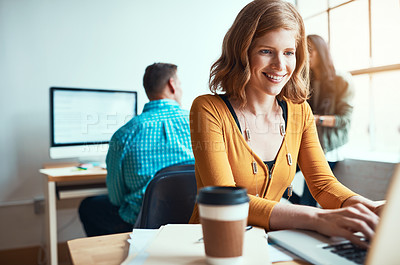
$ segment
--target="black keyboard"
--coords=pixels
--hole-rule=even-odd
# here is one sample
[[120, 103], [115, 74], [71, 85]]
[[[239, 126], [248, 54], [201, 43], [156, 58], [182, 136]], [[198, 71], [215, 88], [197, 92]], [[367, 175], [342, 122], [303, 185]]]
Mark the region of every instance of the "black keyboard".
[[327, 249], [331, 251], [331, 252], [339, 255], [358, 264], [364, 264], [367, 253], [367, 249], [363, 248], [360, 247], [349, 242], [345, 242], [347, 243], [343, 243], [328, 245], [322, 248]]

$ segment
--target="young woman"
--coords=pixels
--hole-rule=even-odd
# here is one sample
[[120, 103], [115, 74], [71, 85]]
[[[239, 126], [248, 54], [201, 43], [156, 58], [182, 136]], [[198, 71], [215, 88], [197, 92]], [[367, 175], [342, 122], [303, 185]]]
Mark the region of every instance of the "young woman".
[[[373, 236], [375, 227], [379, 220], [378, 213], [381, 207], [381, 203], [371, 201], [356, 194], [340, 184], [332, 174], [319, 143], [312, 111], [306, 101], [308, 93], [308, 79], [307, 45], [302, 18], [293, 6], [285, 1], [275, 0], [255, 0], [242, 9], [224, 38], [221, 57], [212, 65], [210, 77], [210, 88], [214, 95], [206, 95], [196, 98], [191, 109], [191, 131], [192, 143], [196, 164], [196, 176], [198, 188], [209, 186], [239, 186], [247, 188], [250, 199], [248, 223], [271, 230], [297, 228], [314, 230], [327, 235], [345, 237], [358, 244], [364, 244], [353, 232], [362, 232], [368, 239]], [[291, 185], [296, 169], [297, 160], [314, 197], [325, 209], [306, 206], [283, 204], [279, 202], [286, 188]], [[199, 222], [198, 208], [195, 207], [190, 223]], [[218, 95], [217, 91], [226, 92]]]
[[[336, 71], [328, 46], [324, 39], [317, 35], [307, 35], [310, 63], [310, 91], [311, 96], [308, 101], [313, 112], [317, 127], [318, 136], [326, 158], [332, 171], [337, 162], [343, 160], [343, 145], [347, 143], [353, 108], [352, 102], [354, 94], [354, 89], [350, 73]], [[316, 202], [305, 184], [303, 193], [299, 203], [305, 205], [315, 206]]]

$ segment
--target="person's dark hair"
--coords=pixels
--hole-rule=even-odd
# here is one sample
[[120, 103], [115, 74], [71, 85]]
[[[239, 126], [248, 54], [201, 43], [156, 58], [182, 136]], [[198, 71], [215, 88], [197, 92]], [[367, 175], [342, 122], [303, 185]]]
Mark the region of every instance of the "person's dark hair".
[[262, 36], [266, 33], [277, 29], [294, 30], [296, 33], [296, 67], [291, 78], [278, 96], [279, 100], [285, 97], [295, 103], [302, 103], [307, 99], [308, 93], [308, 80], [309, 74], [307, 42], [306, 40], [304, 23], [300, 15], [293, 5], [285, 1], [277, 0], [255, 0], [246, 5], [239, 13], [231, 27], [225, 35], [222, 47], [222, 54], [218, 60], [212, 65], [210, 75], [209, 84], [211, 92], [215, 93], [219, 90], [225, 92], [230, 97], [239, 101], [243, 107], [246, 103], [245, 88], [250, 78], [249, 51], [254, 40]]
[[[307, 41], [313, 45], [313, 47], [317, 52], [319, 59], [319, 63], [317, 67], [318, 67], [322, 76], [321, 80], [330, 81], [334, 79], [336, 75], [335, 70], [335, 69], [332, 58], [330, 53], [329, 48], [326, 42], [321, 36], [317, 35], [308, 35], [307, 37]], [[312, 76], [312, 70], [311, 72], [311, 78]]]
[[154, 64], [147, 66], [143, 79], [143, 85], [148, 98], [151, 99], [163, 93], [165, 86], [170, 78], [175, 77], [177, 70], [177, 66], [173, 64], [165, 63], [154, 63]]

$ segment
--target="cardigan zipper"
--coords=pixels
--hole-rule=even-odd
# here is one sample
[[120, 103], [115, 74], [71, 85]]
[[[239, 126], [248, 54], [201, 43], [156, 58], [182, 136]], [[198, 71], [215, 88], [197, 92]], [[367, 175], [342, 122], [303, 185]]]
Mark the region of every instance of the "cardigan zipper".
[[272, 177], [272, 173], [275, 166], [275, 163], [271, 168], [270, 170], [267, 165], [268, 173], [269, 173], [267, 186], [264, 192], [263, 197], [264, 198], [268, 190]]

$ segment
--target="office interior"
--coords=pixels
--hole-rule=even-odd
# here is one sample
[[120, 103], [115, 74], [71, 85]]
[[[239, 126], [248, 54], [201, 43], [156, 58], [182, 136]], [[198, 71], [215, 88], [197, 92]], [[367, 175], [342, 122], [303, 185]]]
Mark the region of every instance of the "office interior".
[[[182, 106], [187, 110], [196, 96], [209, 93], [208, 84], [210, 66], [219, 56], [224, 35], [240, 10], [250, 0], [211, 0], [195, 1], [177, 0], [163, 1], [159, 0], [139, 1], [120, 0], [114, 1], [97, 0], [75, 1], [22, 0], [16, 1], [0, 0], [0, 80], [1, 88], [0, 107], [1, 113], [0, 139], [1, 167], [0, 182], [0, 263], [6, 259], [9, 264], [45, 264], [45, 238], [43, 176], [38, 172], [44, 164], [78, 161], [74, 158], [62, 159], [51, 159], [49, 155], [50, 138], [49, 111], [49, 88], [53, 86], [98, 89], [133, 90], [138, 92], [138, 114], [142, 111], [143, 106], [148, 100], [141, 85], [145, 67], [155, 62], [169, 62], [178, 65], [178, 74], [182, 83], [183, 93]], [[352, 73], [356, 89], [350, 139], [346, 151], [346, 160], [340, 161], [335, 173], [341, 181], [357, 192], [375, 200], [383, 199], [395, 165], [400, 159], [400, 107], [399, 101], [400, 67], [400, 1], [393, 0], [292, 0], [304, 18], [307, 34], [318, 34], [328, 41], [336, 67]], [[76, 210], [81, 199], [57, 201], [57, 230], [59, 246], [59, 264], [70, 264], [65, 241], [85, 236]], [[294, 190], [302, 192], [302, 181], [296, 179]], [[24, 257], [29, 263], [20, 263]]]

